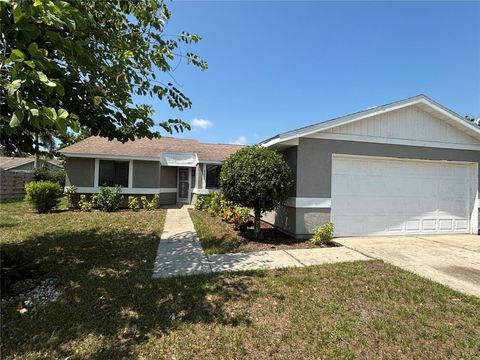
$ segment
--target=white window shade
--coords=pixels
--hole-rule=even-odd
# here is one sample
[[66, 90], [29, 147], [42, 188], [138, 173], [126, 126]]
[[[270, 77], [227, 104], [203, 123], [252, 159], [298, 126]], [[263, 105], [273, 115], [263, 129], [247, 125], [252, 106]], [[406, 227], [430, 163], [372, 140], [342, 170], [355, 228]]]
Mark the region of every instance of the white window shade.
[[197, 165], [198, 161], [197, 155], [194, 153], [172, 152], [163, 152], [160, 157], [160, 161], [163, 166], [177, 166], [192, 167]]

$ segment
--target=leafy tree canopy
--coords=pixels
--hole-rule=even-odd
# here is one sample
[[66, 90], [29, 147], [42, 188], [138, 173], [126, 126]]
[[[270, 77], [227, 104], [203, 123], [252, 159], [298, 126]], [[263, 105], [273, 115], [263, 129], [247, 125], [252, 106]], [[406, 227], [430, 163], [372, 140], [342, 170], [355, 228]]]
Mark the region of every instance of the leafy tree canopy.
[[[1, 41], [0, 68], [1, 144], [4, 149], [31, 152], [35, 142], [35, 134], [53, 134], [64, 137], [68, 130], [78, 131], [81, 127], [89, 129], [89, 133], [123, 141], [133, 140], [137, 137], [159, 137], [161, 133], [152, 130], [154, 112], [151, 106], [133, 103], [132, 95], [153, 96], [167, 101], [170, 107], [182, 110], [191, 106], [191, 100], [172, 84], [156, 78], [158, 73], [169, 73], [174, 65], [182, 59], [202, 69], [207, 69], [207, 63], [193, 53], [182, 53], [180, 46], [200, 41], [199, 36], [184, 32], [176, 36], [164, 35], [164, 29], [171, 16], [167, 6], [159, 0], [133, 0], [129, 1], [113, 0], [66, 0], [62, 1], [42, 0], [0, 0]], [[169, 133], [189, 128], [188, 124], [178, 119], [166, 119], [158, 125]]]
[[260, 221], [261, 213], [275, 209], [287, 200], [293, 184], [291, 169], [280, 154], [273, 150], [267, 148], [256, 146], [249, 146], [239, 150], [228, 158], [223, 164], [220, 177], [222, 190], [226, 198], [236, 204], [253, 209], [255, 217], [255, 236], [258, 237], [260, 229]]

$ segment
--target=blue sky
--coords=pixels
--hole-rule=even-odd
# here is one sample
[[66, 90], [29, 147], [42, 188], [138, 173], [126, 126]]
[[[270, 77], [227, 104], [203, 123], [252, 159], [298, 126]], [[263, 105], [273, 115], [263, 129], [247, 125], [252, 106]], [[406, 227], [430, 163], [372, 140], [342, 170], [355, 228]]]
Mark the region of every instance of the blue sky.
[[[480, 116], [480, 2], [291, 2], [279, 1], [257, 2], [175, 2], [170, 5], [173, 15], [165, 33], [176, 34], [183, 30], [201, 35], [204, 40], [188, 49], [200, 55], [208, 61], [209, 69], [203, 72], [183, 62], [173, 74], [181, 89], [193, 102], [192, 109], [182, 112], [170, 110], [164, 101], [145, 99], [156, 108], [156, 118], [159, 122], [170, 117], [178, 117], [197, 124], [191, 131], [176, 136], [194, 138], [206, 142], [224, 143], [233, 142], [255, 143], [278, 133], [386, 103], [423, 93], [462, 115], [469, 114]], [[170, 81], [165, 75], [161, 75], [165, 81]]]

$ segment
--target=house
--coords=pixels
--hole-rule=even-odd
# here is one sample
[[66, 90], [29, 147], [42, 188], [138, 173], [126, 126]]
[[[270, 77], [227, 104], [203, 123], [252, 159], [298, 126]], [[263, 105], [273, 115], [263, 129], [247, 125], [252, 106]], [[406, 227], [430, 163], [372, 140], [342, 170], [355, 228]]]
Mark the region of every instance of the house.
[[265, 219], [299, 238], [310, 236], [316, 227], [332, 220], [335, 226], [334, 236], [393, 235], [465, 233], [477, 234], [479, 227], [479, 194], [480, 128], [457, 114], [423, 95], [410, 98], [283, 133], [263, 141], [261, 145], [277, 150], [282, 153], [292, 169], [295, 179], [295, 186], [287, 203], [276, 211], [266, 214]]
[[[22, 199], [25, 195], [25, 190], [24, 188], [26, 183], [35, 180], [34, 170], [35, 157], [0, 157], [0, 203], [9, 201]], [[41, 159], [40, 167], [45, 167], [52, 171], [57, 171], [62, 170], [61, 164], [58, 160], [52, 159]]]
[[[35, 159], [34, 157], [0, 157], [0, 169], [7, 171], [33, 171], [34, 167]], [[54, 171], [58, 171], [62, 169], [60, 161], [53, 159], [40, 159], [41, 167], [45, 167], [50, 170]]]
[[66, 171], [66, 184], [76, 186], [78, 194], [90, 194], [98, 192], [100, 186], [104, 185], [108, 186], [121, 185], [123, 194], [134, 195], [149, 195], [160, 194], [159, 204], [164, 205], [182, 203], [192, 203], [198, 194], [206, 194], [219, 190], [219, 176], [222, 163], [230, 155], [238, 150], [242, 146], [234, 145], [201, 143], [195, 140], [164, 137], [157, 139], [144, 138], [125, 143], [100, 137], [90, 137], [59, 151], [66, 157], [65, 167]]

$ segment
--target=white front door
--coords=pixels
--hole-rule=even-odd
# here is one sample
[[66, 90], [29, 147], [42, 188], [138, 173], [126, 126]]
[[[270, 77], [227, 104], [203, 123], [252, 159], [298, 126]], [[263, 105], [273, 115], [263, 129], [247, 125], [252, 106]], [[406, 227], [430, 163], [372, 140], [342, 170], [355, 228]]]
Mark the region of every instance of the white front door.
[[478, 223], [475, 210], [478, 182], [478, 170], [476, 164], [433, 161], [427, 161], [334, 155], [332, 162], [332, 199], [331, 216], [335, 226], [335, 236], [399, 235], [418, 234], [468, 233], [476, 231], [470, 224]]
[[178, 202], [183, 203], [189, 203], [190, 185], [190, 180], [189, 182], [190, 174], [190, 168], [178, 168]]

